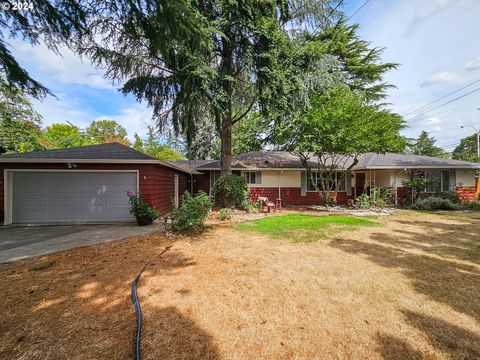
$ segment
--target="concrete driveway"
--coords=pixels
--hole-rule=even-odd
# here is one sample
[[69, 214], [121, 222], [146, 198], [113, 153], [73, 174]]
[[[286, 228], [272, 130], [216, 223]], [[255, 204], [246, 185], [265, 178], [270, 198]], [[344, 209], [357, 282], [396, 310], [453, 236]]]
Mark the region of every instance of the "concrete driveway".
[[90, 245], [124, 239], [135, 236], [160, 231], [163, 229], [163, 224], [154, 224], [149, 226], [141, 227], [135, 224], [119, 224], [89, 225], [49, 225], [27, 226], [16, 226], [0, 227], [0, 263], [5, 263], [27, 258], [65, 250], [77, 247]]

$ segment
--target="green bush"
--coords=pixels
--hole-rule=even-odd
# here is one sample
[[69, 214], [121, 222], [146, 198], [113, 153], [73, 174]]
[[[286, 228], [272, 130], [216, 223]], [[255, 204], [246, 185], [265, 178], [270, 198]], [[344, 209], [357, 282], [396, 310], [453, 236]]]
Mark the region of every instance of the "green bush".
[[224, 175], [219, 178], [216, 182], [213, 189], [213, 193], [216, 203], [223, 208], [230, 207], [240, 207], [244, 201], [248, 199], [248, 186], [245, 178], [237, 175]]
[[232, 211], [228, 208], [224, 208], [220, 209], [217, 215], [217, 217], [218, 219], [224, 221], [222, 220], [230, 219], [232, 215], [231, 212]]
[[158, 218], [160, 216], [160, 212], [152, 207], [148, 204], [144, 202], [142, 194], [140, 192], [136, 193], [128, 190], [127, 194], [129, 201], [130, 206], [129, 211], [131, 215], [138, 216], [146, 216], [153, 220]]
[[174, 210], [171, 216], [172, 222], [172, 229], [178, 231], [185, 231], [200, 232], [204, 226], [204, 222], [208, 215], [208, 214], [212, 207], [212, 203], [208, 195], [205, 192], [201, 191], [195, 196], [193, 196], [187, 192], [184, 193], [181, 207]]
[[261, 204], [258, 202], [253, 202], [249, 199], [246, 199], [241, 205], [241, 209], [247, 212], [248, 213], [256, 213], [260, 212], [261, 208]]
[[379, 208], [384, 208], [388, 206], [392, 205], [391, 198], [392, 200], [392, 188], [388, 187], [382, 187], [384, 188], [376, 187], [372, 187], [370, 191], [370, 195], [366, 194], [362, 194], [355, 199], [354, 205], [356, 208], [365, 209], [374, 207]]
[[436, 197], [426, 197], [428, 198], [418, 199], [412, 207], [412, 209], [419, 210], [430, 210], [428, 211], [437, 210], [458, 210], [458, 206], [452, 203], [450, 200], [442, 198]]
[[460, 204], [461, 207], [467, 210], [480, 210], [480, 201], [476, 200], [478, 201], [465, 201]]

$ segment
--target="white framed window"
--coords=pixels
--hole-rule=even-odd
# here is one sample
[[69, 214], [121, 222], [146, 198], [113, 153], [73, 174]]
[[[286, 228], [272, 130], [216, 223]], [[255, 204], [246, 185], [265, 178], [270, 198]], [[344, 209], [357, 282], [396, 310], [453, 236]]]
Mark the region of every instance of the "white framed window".
[[426, 187], [425, 192], [448, 192], [450, 189], [450, 178], [451, 174], [450, 171], [439, 170], [435, 171], [426, 171], [425, 176], [429, 181]]
[[[329, 180], [330, 188], [334, 191], [338, 181], [339, 186], [338, 191], [342, 192], [346, 192], [346, 176], [345, 172], [336, 172], [331, 175]], [[314, 185], [311, 180], [313, 177], [313, 182], [314, 180], [320, 189], [322, 184], [320, 182], [322, 178], [322, 173], [314, 171], [316, 172], [312, 172], [311, 177], [307, 174], [307, 191], [312, 192], [317, 191]]]
[[243, 176], [244, 176], [247, 182], [247, 184], [261, 184], [261, 172], [256, 172], [246, 171], [248, 172], [243, 172]]

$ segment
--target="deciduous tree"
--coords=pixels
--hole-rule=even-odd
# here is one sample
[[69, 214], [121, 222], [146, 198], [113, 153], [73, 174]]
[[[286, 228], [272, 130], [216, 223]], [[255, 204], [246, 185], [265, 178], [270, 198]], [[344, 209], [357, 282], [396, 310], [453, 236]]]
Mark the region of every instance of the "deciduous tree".
[[[341, 183], [335, 180], [337, 171], [349, 170], [358, 163], [358, 154], [369, 152], [401, 151], [404, 146], [404, 138], [399, 135], [399, 131], [404, 127], [404, 122], [401, 116], [375, 105], [370, 104], [363, 92], [351, 91], [347, 85], [340, 85], [313, 97], [311, 107], [285, 125], [282, 134], [286, 149], [299, 156], [307, 172], [308, 179], [320, 194], [325, 205], [329, 204], [331, 192], [334, 202]], [[314, 176], [314, 172], [318, 173], [318, 181]]]

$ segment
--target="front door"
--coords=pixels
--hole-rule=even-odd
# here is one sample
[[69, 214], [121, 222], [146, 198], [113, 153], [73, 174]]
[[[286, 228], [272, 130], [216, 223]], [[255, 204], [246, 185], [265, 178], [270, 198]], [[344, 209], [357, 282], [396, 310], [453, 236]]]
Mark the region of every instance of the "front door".
[[364, 193], [365, 185], [365, 173], [356, 173], [355, 176], [355, 197], [357, 197], [363, 194]]

